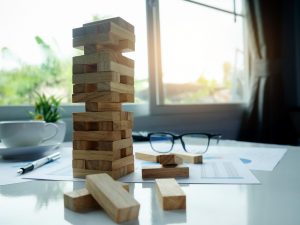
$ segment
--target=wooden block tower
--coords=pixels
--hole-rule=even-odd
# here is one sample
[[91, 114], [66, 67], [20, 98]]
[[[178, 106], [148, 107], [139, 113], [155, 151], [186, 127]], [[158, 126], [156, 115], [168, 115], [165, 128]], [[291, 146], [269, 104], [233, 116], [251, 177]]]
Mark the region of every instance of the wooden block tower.
[[84, 50], [84, 55], [73, 57], [73, 93], [72, 100], [74, 103], [85, 102], [85, 112], [73, 113], [73, 176], [84, 178], [87, 174], [102, 173], [106, 173], [116, 179], [134, 171], [134, 161], [132, 141], [133, 113], [122, 111], [122, 102], [134, 102], [134, 61], [122, 55], [122, 52], [130, 51], [134, 51], [135, 42], [134, 27], [120, 17], [108, 19], [85, 24], [82, 27], [73, 29], [73, 47]]

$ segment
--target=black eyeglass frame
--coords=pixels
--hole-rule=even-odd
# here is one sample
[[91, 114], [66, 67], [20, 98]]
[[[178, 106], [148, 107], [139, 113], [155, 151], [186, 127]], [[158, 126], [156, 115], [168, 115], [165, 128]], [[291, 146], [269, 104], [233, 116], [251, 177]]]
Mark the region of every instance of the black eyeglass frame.
[[172, 151], [174, 144], [175, 140], [180, 139], [182, 146], [185, 152], [189, 152], [186, 148], [185, 144], [183, 140], [183, 137], [187, 135], [200, 135], [207, 136], [208, 140], [207, 145], [205, 151], [200, 154], [202, 154], [206, 153], [210, 144], [210, 140], [215, 137], [217, 137], [217, 143], [219, 143], [219, 142], [222, 137], [222, 135], [220, 134], [202, 133], [198, 132], [190, 133], [186, 133], [179, 135], [173, 134], [175, 133], [165, 132], [152, 132], [147, 135], [147, 137], [150, 143], [151, 148], [156, 152], [161, 153], [163, 153], [155, 149], [152, 145], [151, 139], [151, 135], [158, 134], [166, 135], [170, 135], [172, 138], [172, 145], [169, 151], [164, 151], [164, 153], [168, 153]]

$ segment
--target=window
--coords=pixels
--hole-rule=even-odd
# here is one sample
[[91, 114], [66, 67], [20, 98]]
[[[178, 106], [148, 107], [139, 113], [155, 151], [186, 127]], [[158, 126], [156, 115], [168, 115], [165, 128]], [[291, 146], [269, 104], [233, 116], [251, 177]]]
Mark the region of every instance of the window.
[[[246, 64], [245, 63], [244, 30], [244, 18], [242, 14], [242, 0], [222, 0], [191, 1], [185, 0], [166, 0], [162, 1], [154, 0], [149, 0], [147, 6], [150, 39], [149, 43], [150, 57], [150, 82], [152, 94], [151, 95], [151, 105], [157, 112], [164, 107], [177, 105], [222, 104], [228, 104], [245, 102], [245, 90], [247, 79], [245, 71]], [[184, 107], [178, 107], [175, 109], [181, 109]], [[166, 111], [170, 112], [170, 108]]]
[[82, 53], [72, 47], [72, 29], [78, 27], [85, 23], [108, 17], [120, 16], [121, 17], [135, 26], [136, 44], [136, 51], [125, 55], [135, 60], [135, 76], [136, 103], [148, 102], [148, 85], [147, 50], [146, 19], [145, 2], [138, 0], [96, 0], [76, 1], [63, 1], [55, 0], [49, 1], [29, 0], [25, 1], [19, 0], [10, 0], [0, 2], [0, 25], [1, 29], [0, 46], [0, 105], [19, 105], [32, 103], [35, 91], [50, 94], [54, 94], [63, 98], [65, 103], [71, 103], [72, 85], [72, 72], [71, 68], [72, 64], [72, 56]]

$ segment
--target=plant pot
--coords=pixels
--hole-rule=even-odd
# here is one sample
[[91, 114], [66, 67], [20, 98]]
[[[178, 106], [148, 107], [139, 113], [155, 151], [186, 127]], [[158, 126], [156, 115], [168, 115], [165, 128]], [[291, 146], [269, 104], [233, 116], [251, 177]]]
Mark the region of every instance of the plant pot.
[[[63, 143], [66, 133], [66, 123], [62, 120], [59, 120], [53, 124], [56, 124], [58, 127], [58, 131], [56, 135], [50, 139], [44, 142], [43, 144], [46, 145], [61, 145], [59, 144]], [[49, 131], [49, 133], [54, 131], [50, 130], [52, 131]]]

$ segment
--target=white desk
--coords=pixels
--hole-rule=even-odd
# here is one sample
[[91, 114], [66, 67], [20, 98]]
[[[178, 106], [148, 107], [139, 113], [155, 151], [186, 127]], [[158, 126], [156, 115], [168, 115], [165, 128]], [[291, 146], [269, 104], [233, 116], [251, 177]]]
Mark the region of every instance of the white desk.
[[[160, 209], [154, 190], [152, 183], [142, 184], [131, 184], [130, 188], [135, 197], [141, 204], [139, 220], [123, 223], [124, 224], [168, 224], [235, 225], [293, 225], [300, 224], [300, 147], [284, 146], [288, 148], [288, 152], [276, 167], [273, 172], [254, 172], [255, 176], [262, 182], [258, 185], [219, 185], [213, 184], [181, 185], [187, 196], [187, 210], [165, 211]], [[83, 182], [30, 181], [29, 182], [11, 185], [0, 186], [0, 225], [24, 225], [28, 224], [33, 225], [57, 225], [72, 224], [76, 225], [109, 224], [115, 224], [104, 212], [99, 210], [83, 214], [76, 213], [64, 208], [63, 201], [63, 193], [85, 186]], [[263, 144], [254, 144], [229, 141], [222, 141], [224, 145], [259, 146]]]

